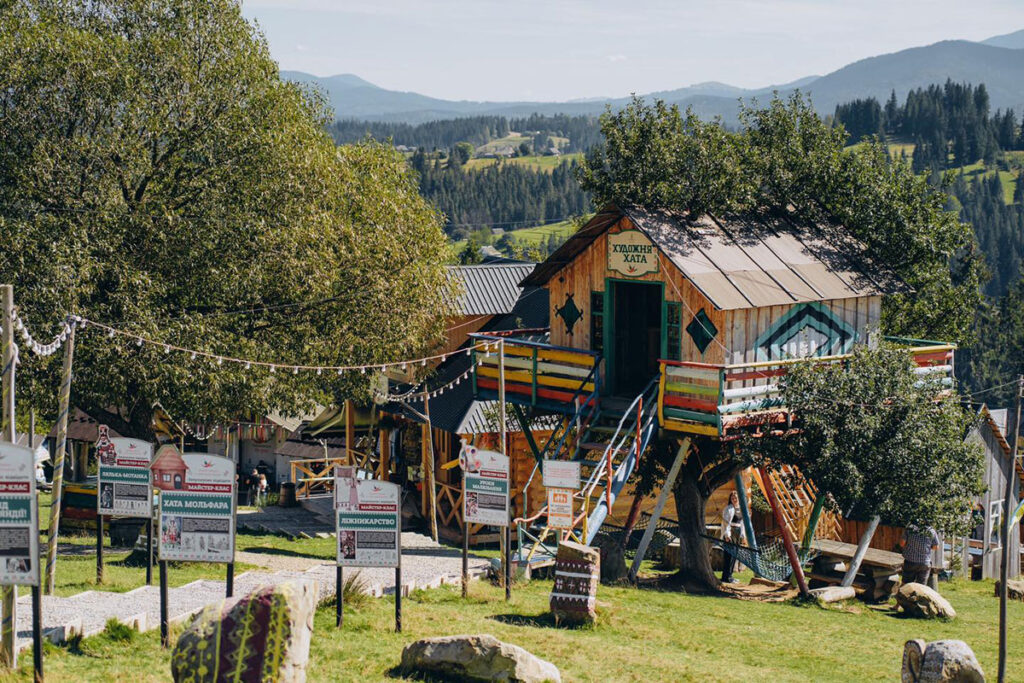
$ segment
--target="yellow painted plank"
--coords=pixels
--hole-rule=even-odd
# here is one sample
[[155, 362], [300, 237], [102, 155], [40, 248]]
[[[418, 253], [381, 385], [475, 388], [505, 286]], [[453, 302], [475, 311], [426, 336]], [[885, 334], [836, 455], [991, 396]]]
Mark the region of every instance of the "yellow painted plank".
[[665, 391], [669, 393], [680, 393], [693, 394], [703, 396], [717, 397], [719, 394], [719, 386], [706, 386], [683, 383], [666, 382], [665, 387]]
[[[544, 373], [561, 374], [585, 378], [591, 373], [590, 369], [563, 364], [550, 363], [537, 361], [537, 367], [538, 371]], [[529, 358], [512, 358], [506, 357], [505, 363], [506, 367], [518, 368], [532, 371], [533, 367], [533, 361]], [[489, 356], [482, 356], [478, 359], [485, 365], [497, 367], [500, 361], [496, 355]]]
[[[595, 362], [595, 358], [589, 354], [545, 348], [539, 348], [537, 354], [539, 359], [565, 362], [588, 367], [592, 367]], [[533, 353], [533, 348], [529, 347], [506, 344], [505, 349], [505, 354], [523, 357], [532, 357]]]
[[663, 428], [670, 431], [678, 431], [715, 436], [719, 435], [717, 427], [710, 425], [703, 425], [695, 423], [684, 422], [675, 420], [667, 420], [663, 422]]
[[[594, 388], [594, 384], [590, 382], [583, 384], [578, 380], [567, 378], [552, 377], [544, 375], [537, 375], [536, 379], [539, 386], [563, 388], [574, 390], [582, 388], [583, 391], [592, 392]], [[534, 381], [532, 373], [509, 370], [505, 370], [505, 380], [530, 384]], [[488, 366], [481, 366], [476, 370], [480, 376], [498, 379], [500, 374], [499, 369]]]

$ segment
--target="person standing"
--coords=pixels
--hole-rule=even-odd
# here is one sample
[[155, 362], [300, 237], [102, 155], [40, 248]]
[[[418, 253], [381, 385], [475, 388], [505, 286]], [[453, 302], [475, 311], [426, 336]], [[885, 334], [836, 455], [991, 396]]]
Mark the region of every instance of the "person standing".
[[258, 501], [257, 506], [262, 507], [266, 505], [268, 487], [268, 482], [265, 473], [259, 473], [258, 492]]
[[[730, 495], [728, 503], [722, 513], [722, 523], [720, 537], [727, 543], [741, 544], [745, 542], [745, 532], [742, 522], [742, 514], [740, 510], [738, 493], [734, 490]], [[721, 578], [722, 583], [739, 583], [732, 576], [736, 560], [723, 546], [723, 557], [724, 565]]]
[[939, 546], [938, 534], [931, 526], [919, 530], [909, 527], [905, 528], [900, 543], [902, 549], [904, 560], [902, 575], [902, 584], [917, 583], [928, 585], [932, 569], [931, 562], [933, 553]]
[[259, 486], [259, 474], [256, 468], [254, 468], [248, 478], [247, 484], [248, 496], [248, 505], [251, 506], [255, 505]]

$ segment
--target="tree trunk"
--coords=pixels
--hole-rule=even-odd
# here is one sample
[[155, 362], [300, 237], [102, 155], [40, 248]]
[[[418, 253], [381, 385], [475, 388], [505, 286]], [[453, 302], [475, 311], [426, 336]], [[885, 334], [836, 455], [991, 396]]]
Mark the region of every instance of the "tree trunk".
[[717, 590], [719, 582], [711, 566], [708, 543], [701, 535], [705, 530], [705, 509], [707, 500], [701, 483], [694, 475], [693, 468], [687, 466], [682, 469], [677, 477], [674, 489], [676, 512], [679, 525], [680, 558], [681, 564], [677, 577], [682, 586], [687, 590], [699, 592], [709, 592]]

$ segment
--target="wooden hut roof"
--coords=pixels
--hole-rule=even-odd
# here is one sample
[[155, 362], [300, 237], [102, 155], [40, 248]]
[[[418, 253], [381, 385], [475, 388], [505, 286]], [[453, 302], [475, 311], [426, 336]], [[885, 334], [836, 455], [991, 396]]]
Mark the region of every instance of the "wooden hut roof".
[[522, 285], [543, 285], [596, 239], [621, 218], [626, 217], [655, 244], [664, 256], [720, 310], [739, 309], [858, 297], [907, 291], [907, 286], [889, 269], [870, 260], [863, 245], [836, 227], [797, 221], [782, 215], [756, 215], [704, 216], [694, 219], [678, 212], [610, 205], [600, 212], [524, 280]]
[[498, 315], [510, 313], [521, 295], [519, 284], [533, 269], [535, 264], [527, 262], [452, 266], [447, 269], [449, 278], [456, 281], [458, 285], [458, 293], [451, 303], [454, 309], [463, 315]]

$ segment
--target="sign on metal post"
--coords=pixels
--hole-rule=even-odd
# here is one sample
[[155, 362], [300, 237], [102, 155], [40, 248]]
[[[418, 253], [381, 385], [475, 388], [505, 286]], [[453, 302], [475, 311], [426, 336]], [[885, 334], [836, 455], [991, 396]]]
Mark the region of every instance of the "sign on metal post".
[[547, 488], [554, 488], [578, 490], [580, 486], [581, 472], [581, 465], [580, 461], [552, 460], [544, 460], [542, 473], [543, 479], [543, 486]]
[[547, 525], [554, 529], [572, 529], [574, 520], [573, 501], [574, 489], [547, 488]]
[[371, 479], [357, 479], [355, 467], [335, 467], [335, 495], [338, 566], [396, 568], [399, 562], [400, 520], [400, 485]]
[[509, 526], [509, 459], [500, 453], [479, 449], [471, 445], [465, 444], [460, 453], [460, 464], [464, 473], [464, 501], [463, 517], [466, 524], [472, 523], [503, 527]]
[[152, 444], [137, 439], [119, 438], [108, 439], [108, 426], [100, 425], [96, 449], [99, 462], [98, 481], [97, 511], [99, 515], [110, 516], [152, 518], [151, 467], [153, 449]]
[[19, 585], [38, 586], [40, 578], [34, 453], [30, 449], [7, 443], [0, 443], [0, 585]]
[[193, 561], [229, 563], [234, 561], [234, 541], [235, 463], [227, 458], [201, 453], [179, 453], [177, 447], [167, 444], [158, 450], [151, 466], [154, 485], [160, 490], [158, 554], [161, 561]]

